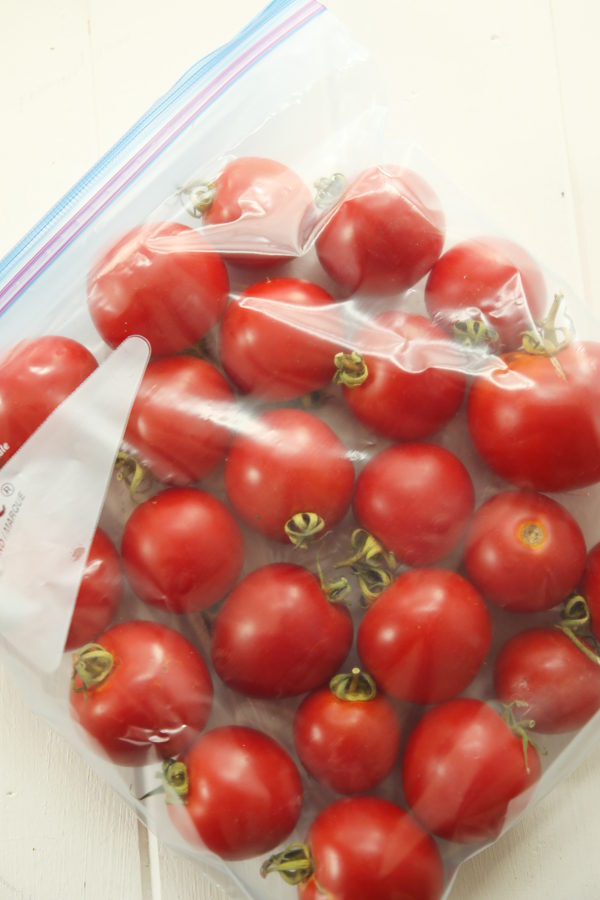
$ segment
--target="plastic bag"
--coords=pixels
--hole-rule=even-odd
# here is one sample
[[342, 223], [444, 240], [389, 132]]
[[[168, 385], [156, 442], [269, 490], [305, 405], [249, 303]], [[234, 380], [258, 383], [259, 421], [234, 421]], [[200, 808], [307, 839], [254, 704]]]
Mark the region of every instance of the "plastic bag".
[[[32, 703], [81, 749], [121, 791], [129, 795], [130, 770], [120, 773], [90, 754], [89, 742], [72, 723], [65, 700], [72, 660], [61, 654], [73, 604], [121, 437], [147, 360], [145, 345], [134, 339], [112, 354], [91, 323], [85, 298], [87, 276], [93, 270], [92, 289], [103, 277], [94, 269], [104, 250], [141, 222], [174, 221], [195, 225], [189, 216], [190, 203], [206, 200], [207, 185], [231, 161], [266, 153], [292, 167], [309, 185], [327, 173], [343, 171], [350, 184], [356, 174], [390, 156], [378, 139], [380, 117], [366, 73], [364, 56], [315, 5], [277, 4], [226, 51], [198, 67], [130, 135], [123, 147], [103, 161], [76, 192], [4, 263], [2, 348], [9, 351], [21, 338], [45, 333], [67, 335], [86, 345], [104, 365], [37, 432], [30, 442], [3, 466], [8, 501], [3, 564], [4, 633], [17, 652], [9, 661]], [[258, 725], [292, 749], [288, 725], [295, 703], [248, 701], [226, 691], [216, 681], [218, 693], [210, 729], [229, 722]], [[311, 248], [328, 217], [314, 214], [279, 243], [280, 225], [269, 235], [268, 254], [301, 257], [276, 273], [314, 278], [340, 296], [340, 285], [327, 282]], [[434, 185], [447, 221], [446, 247], [477, 232], [474, 221], [434, 167], [410, 147], [394, 148], [393, 161], [409, 165]], [[336, 427], [357, 469], [387, 444], [347, 415], [337, 388], [316, 415]], [[342, 332], [328, 319], [325, 327], [311, 323], [307, 331], [352, 347], [357, 322], [367, 325], [374, 313], [397, 304], [395, 297], [381, 301], [361, 290], [359, 300], [348, 302], [350, 329]], [[457, 451], [474, 476], [480, 501], [499, 489], [501, 483], [479, 464], [465, 435], [463, 420], [455, 419], [434, 441]], [[354, 526], [351, 521], [301, 556], [302, 564], [325, 570], [348, 554]], [[140, 605], [129, 592], [117, 618], [135, 615], [176, 626], [208, 650], [204, 622], [193, 614], [184, 620]], [[122, 481], [112, 483], [101, 522], [116, 540], [134, 507]], [[298, 553], [265, 541], [246, 531], [245, 572], [276, 560], [298, 561]], [[441, 366], [470, 374], [490, 370], [490, 355], [449, 344]], [[182, 847], [186, 846], [171, 829], [162, 797], [138, 803], [136, 808], [163, 837]], [[232, 867], [239, 879], [259, 896], [278, 891], [274, 877], [262, 884], [255, 860]], [[316, 809], [330, 796], [306, 777], [305, 801], [297, 835], [303, 837]], [[233, 296], [272, 273], [270, 266], [252, 270], [229, 268]], [[584, 523], [589, 546], [594, 541], [593, 498], [572, 496], [565, 501]], [[360, 563], [345, 567], [372, 592], [389, 572]], [[423, 311], [422, 286], [395, 285], [404, 290], [402, 310]], [[251, 432], [259, 411], [249, 399], [235, 425], [237, 433]], [[529, 619], [507, 619], [494, 612], [496, 642]], [[134, 792], [138, 797], [153, 785], [157, 763], [140, 770]], [[218, 249], [247, 254], [257, 248], [234, 237]], [[297, 64], [309, 45], [314, 63], [309, 84]], [[61, 658], [60, 669], [40, 687], [30, 663], [50, 672]], [[308, 158], [298, 139], [309, 123], [315, 138]], [[32, 542], [40, 548], [36, 570], [22, 563]], [[202, 483], [224, 499], [222, 472]], [[402, 368], [419, 372], [423, 365], [414, 354], [404, 354]], [[489, 689], [490, 662], [470, 690]], [[568, 305], [580, 333], [588, 332], [583, 312]], [[449, 872], [465, 850], [445, 849]], [[398, 800], [398, 788], [393, 778], [380, 791]], [[336, 178], [323, 188], [335, 210]], [[540, 791], [547, 787], [561, 756], [546, 770]], [[361, 617], [355, 585], [353, 614], [357, 625]], [[239, 71], [238, 79], [221, 94], [222, 86]], [[38, 532], [31, 532], [33, 508]], [[257, 239], [266, 236], [261, 221]], [[558, 751], [566, 741], [553, 739]], [[14, 448], [4, 440], [5, 455]], [[361, 192], [373, 196], [372, 184]]]

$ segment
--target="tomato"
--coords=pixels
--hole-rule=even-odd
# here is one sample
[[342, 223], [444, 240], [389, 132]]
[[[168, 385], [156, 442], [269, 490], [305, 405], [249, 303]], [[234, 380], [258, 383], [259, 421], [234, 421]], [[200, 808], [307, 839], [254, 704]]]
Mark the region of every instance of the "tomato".
[[228, 163], [202, 199], [196, 214], [203, 212], [204, 234], [212, 241], [224, 258], [233, 263], [246, 266], [266, 265], [285, 261], [297, 256], [302, 252], [310, 215], [313, 209], [312, 197], [307, 187], [299, 176], [288, 167], [274, 160], [256, 157], [241, 157]]
[[315, 243], [320, 262], [327, 273], [349, 293], [359, 291], [387, 294], [403, 291], [415, 284], [428, 272], [441, 253], [444, 240], [445, 222], [438, 198], [429, 185], [417, 173], [396, 165], [372, 167], [362, 172], [343, 194]]
[[125, 441], [159, 480], [181, 486], [200, 480], [222, 461], [232, 438], [230, 429], [235, 419], [234, 396], [227, 382], [216, 368], [206, 361], [188, 356], [161, 358], [148, 366], [133, 406], [125, 435]]
[[286, 563], [274, 563], [255, 570], [243, 579], [225, 601], [215, 621], [212, 639], [212, 660], [216, 672], [229, 687], [251, 696], [272, 698], [299, 695], [325, 682], [336, 672], [351, 648], [353, 633], [351, 617], [345, 605], [330, 602], [319, 581], [309, 570], [297, 565]]
[[442, 331], [424, 317], [397, 311], [389, 311], [376, 316], [354, 339], [353, 346], [362, 358], [368, 370], [367, 379], [359, 386], [344, 386], [344, 400], [356, 418], [382, 436], [399, 441], [418, 440], [433, 434], [446, 424], [455, 414], [461, 405], [465, 389], [465, 377], [460, 371], [451, 369], [461, 363]]
[[586, 556], [585, 540], [577, 522], [563, 506], [546, 496], [525, 490], [499, 492], [477, 510], [468, 530], [464, 560], [467, 575], [489, 601], [515, 612], [533, 612], [549, 609], [564, 600], [578, 585], [583, 572]]
[[495, 668], [495, 692], [499, 699], [506, 704], [518, 702], [516, 709], [520, 718], [534, 720], [534, 730], [549, 734], [573, 731], [582, 727], [600, 708], [600, 666], [588, 657], [561, 630], [546, 627], [527, 630], [516, 635], [503, 646], [497, 658]]
[[297, 710], [294, 721], [294, 741], [297, 754], [304, 767], [318, 782], [339, 793], [346, 794], [363, 793], [374, 789], [391, 771], [398, 757], [401, 735], [401, 727], [393, 706], [385, 697], [377, 693], [374, 682], [357, 668], [348, 674], [335, 676], [329, 685], [308, 695]]
[[597, 543], [590, 551], [587, 558], [581, 585], [581, 591], [587, 603], [591, 617], [591, 628], [596, 639], [600, 641], [600, 543]]
[[5, 464], [59, 404], [79, 386], [97, 367], [97, 362], [90, 352], [80, 343], [62, 336], [45, 336], [21, 341], [0, 361], [0, 467]]
[[437, 706], [425, 714], [409, 737], [402, 762], [402, 780], [406, 799], [414, 814], [429, 831], [447, 840], [464, 843], [495, 839], [510, 820], [525, 807], [531, 790], [539, 778], [541, 769], [538, 753], [530, 743], [524, 747], [522, 735], [514, 732], [498, 713], [482, 701], [474, 699], [456, 699]]
[[244, 547], [242, 534], [234, 518], [224, 504], [208, 493], [190, 488], [171, 488], [153, 497], [137, 507], [126, 523], [122, 544], [122, 556], [127, 577], [135, 593], [146, 603], [176, 613], [192, 613], [209, 607], [222, 598], [235, 584], [243, 564]]
[[589, 485], [600, 479], [600, 343], [579, 342], [570, 345], [552, 357], [521, 352], [504, 355], [487, 375], [476, 377], [468, 399], [468, 423], [472, 440], [481, 457], [495, 473], [517, 486], [552, 492], [572, 489]]
[[241, 391], [272, 401], [284, 401], [318, 390], [331, 380], [336, 370], [333, 357], [340, 349], [340, 341], [343, 333], [341, 317], [331, 295], [317, 285], [294, 278], [278, 278], [253, 285], [229, 306], [221, 326], [220, 349], [221, 360], [228, 376]]
[[512, 350], [520, 347], [522, 333], [531, 330], [542, 317], [546, 307], [546, 290], [543, 275], [535, 262], [523, 248], [504, 239], [483, 237], [469, 240], [454, 246], [440, 257], [431, 270], [425, 289], [425, 300], [428, 311], [434, 321], [443, 325], [451, 334], [456, 324], [474, 320], [483, 323], [489, 334], [496, 332], [501, 348]]
[[453, 550], [463, 535], [474, 506], [474, 490], [469, 474], [458, 458], [443, 448], [433, 445], [416, 443], [393, 446], [382, 451], [369, 461], [358, 477], [354, 499], [354, 509], [356, 517], [361, 526], [374, 535], [402, 562], [412, 566], [426, 565], [441, 559]]
[[141, 335], [149, 341], [154, 357], [176, 353], [199, 341], [221, 319], [227, 304], [229, 282], [224, 262], [202, 236], [192, 229], [177, 223], [160, 222], [144, 224], [129, 231], [104, 253], [88, 275], [88, 300], [91, 317], [104, 340], [113, 348], [131, 335]]
[[269, 538], [285, 542], [289, 540], [285, 527], [293, 517], [302, 518], [303, 514], [314, 514], [318, 522], [315, 527], [320, 533], [336, 525], [345, 515], [351, 502], [354, 483], [354, 469], [347, 450], [329, 426], [313, 414], [300, 410], [283, 408], [264, 413], [253, 420], [246, 433], [241, 433], [234, 442], [227, 458], [225, 472], [227, 494], [234, 509], [245, 522]]
[[492, 631], [490, 617], [482, 598], [469, 582], [452, 571], [441, 569], [414, 569], [400, 575], [380, 596], [362, 619], [358, 633], [358, 651], [362, 663], [381, 689], [400, 699], [423, 704], [437, 703], [451, 698], [462, 692], [476, 676], [490, 648]]
[[93, 640], [108, 626], [114, 615], [121, 599], [123, 590], [123, 579], [119, 554], [108, 536], [98, 527], [91, 544], [83, 576], [77, 597], [64, 650], [71, 650]]
[[[294, 845], [289, 854], [304, 867], [305, 877], [300, 881], [302, 870], [298, 871], [298, 896], [304, 900], [315, 900], [322, 897], [340, 900], [386, 900], [406, 898], [412, 900], [440, 900], [443, 887], [443, 867], [439, 852], [433, 840], [411, 817], [405, 810], [390, 801], [374, 797], [355, 797], [340, 800], [329, 805], [319, 813], [310, 826], [305, 845]], [[263, 875], [283, 869], [283, 853], [264, 863], [261, 871]]]
[[213, 690], [209, 671], [201, 656], [194, 646], [179, 633], [165, 626], [147, 621], [137, 620], [116, 625], [100, 636], [96, 644], [88, 644], [75, 655], [70, 698], [71, 712], [76, 721], [94, 738], [100, 748], [118, 765], [142, 765], [148, 762], [155, 751], [163, 757], [176, 757], [193, 742], [205, 726], [211, 710]]
[[288, 836], [295, 826], [302, 807], [302, 784], [297, 768], [288, 753], [270, 737], [254, 729], [240, 726], [225, 726], [213, 730], [200, 737], [184, 758], [187, 788], [181, 797], [183, 804], [169, 803], [167, 807], [173, 823], [191, 844], [200, 844], [224, 859], [237, 860], [253, 857], [271, 850]]

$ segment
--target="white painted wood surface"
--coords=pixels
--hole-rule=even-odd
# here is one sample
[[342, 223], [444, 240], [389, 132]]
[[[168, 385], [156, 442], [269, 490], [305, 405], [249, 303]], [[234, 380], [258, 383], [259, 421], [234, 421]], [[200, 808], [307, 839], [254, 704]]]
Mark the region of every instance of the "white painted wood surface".
[[[562, 275], [588, 304], [599, 307], [600, 132], [596, 114], [600, 61], [597, 50], [600, 10], [591, 0], [456, 0], [450, 3], [433, 0], [330, 0], [329, 6], [372, 51], [389, 86], [393, 128], [412, 135], [489, 217]], [[263, 6], [261, 0], [231, 0], [213, 4], [196, 0], [0, 0], [0, 108], [2, 112], [0, 183], [0, 255], [11, 246], [188, 66], [229, 37]], [[147, 834], [131, 812], [56, 735], [29, 713], [17, 690], [0, 669], [2, 720], [0, 731], [0, 900], [193, 900], [214, 900], [231, 895], [214, 887], [198, 865], [179, 858]], [[600, 802], [600, 750], [495, 846], [463, 866], [453, 889], [452, 900], [598, 900], [600, 877], [598, 807]]]

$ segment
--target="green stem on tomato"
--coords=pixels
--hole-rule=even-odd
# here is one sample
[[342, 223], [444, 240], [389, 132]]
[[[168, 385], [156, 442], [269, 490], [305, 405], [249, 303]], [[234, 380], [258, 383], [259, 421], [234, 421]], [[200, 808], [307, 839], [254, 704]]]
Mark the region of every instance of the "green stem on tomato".
[[260, 869], [260, 873], [263, 878], [276, 871], [288, 885], [297, 885], [304, 881], [308, 880], [314, 871], [314, 864], [310, 850], [307, 844], [298, 842], [291, 844], [283, 851], [268, 858], [262, 865]]

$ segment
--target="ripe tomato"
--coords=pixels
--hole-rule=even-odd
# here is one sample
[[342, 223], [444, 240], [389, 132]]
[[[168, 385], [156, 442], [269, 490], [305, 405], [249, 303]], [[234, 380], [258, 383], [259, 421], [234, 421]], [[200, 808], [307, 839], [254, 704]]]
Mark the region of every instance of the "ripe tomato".
[[11, 457], [65, 398], [69, 395], [97, 368], [97, 361], [84, 346], [69, 338], [58, 336], [45, 336], [21, 341], [0, 361], [0, 466], [6, 463]]
[[199, 341], [209, 329], [220, 320], [226, 309], [229, 284], [226, 268], [222, 260], [202, 236], [192, 229], [179, 223], [149, 223], [131, 230], [107, 250], [88, 276], [88, 304], [93, 321], [104, 340], [114, 348], [130, 335], [141, 335], [149, 341], [154, 356], [174, 354]]
[[331, 380], [335, 372], [334, 356], [339, 350], [343, 332], [341, 317], [331, 295], [317, 285], [294, 278], [278, 278], [253, 285], [229, 306], [221, 326], [220, 351], [222, 363], [228, 376], [241, 391], [272, 401], [284, 401], [318, 390]]
[[600, 640], [600, 543], [597, 543], [590, 551], [587, 558], [581, 585], [581, 591], [587, 603], [591, 617], [591, 626], [593, 633], [597, 640]]
[[244, 548], [242, 534], [234, 518], [224, 504], [208, 493], [190, 488], [173, 488], [158, 494], [137, 507], [126, 523], [122, 544], [122, 556], [127, 577], [135, 593], [146, 603], [176, 613], [191, 613], [210, 607], [224, 596], [236, 582], [243, 564]]
[[462, 402], [465, 389], [465, 377], [459, 370], [451, 371], [460, 362], [455, 350], [447, 340], [443, 332], [424, 317], [397, 311], [387, 311], [375, 317], [354, 339], [353, 346], [362, 358], [368, 369], [367, 379], [361, 385], [344, 387], [344, 400], [356, 418], [382, 436], [399, 441], [419, 440], [436, 432], [454, 416]]
[[503, 491], [490, 499], [477, 510], [467, 533], [464, 563], [467, 574], [487, 600], [515, 612], [533, 612], [549, 609], [564, 600], [578, 585], [583, 572], [586, 556], [585, 540], [577, 522], [563, 506], [546, 496], [525, 490]]
[[214, 244], [225, 259], [236, 264], [247, 266], [266, 265], [286, 261], [302, 253], [309, 217], [313, 207], [311, 194], [301, 178], [288, 167], [274, 160], [256, 157], [241, 157], [228, 163], [216, 180], [212, 192], [209, 188], [205, 202], [201, 202], [197, 212], [203, 213], [204, 233]]
[[200, 737], [183, 759], [186, 771], [187, 790], [180, 796], [184, 804], [168, 803], [167, 808], [174, 824], [190, 843], [202, 845], [223, 859], [240, 860], [266, 853], [284, 840], [296, 825], [302, 807], [302, 784], [297, 768], [288, 753], [270, 737], [254, 729], [240, 726], [228, 726], [215, 729]]
[[283, 408], [264, 413], [255, 419], [245, 434], [240, 434], [232, 445], [225, 467], [226, 488], [229, 500], [240, 517], [249, 525], [270, 538], [285, 542], [289, 540], [285, 527], [293, 517], [311, 513], [320, 520], [315, 528], [322, 532], [336, 525], [345, 515], [350, 505], [354, 483], [354, 470], [346, 449], [329, 426], [313, 414], [300, 410]]
[[71, 650], [93, 640], [108, 626], [114, 615], [121, 599], [123, 588], [123, 579], [119, 554], [108, 536], [98, 527], [91, 544], [83, 576], [77, 597], [64, 650]]
[[179, 633], [165, 626], [147, 621], [137, 620], [116, 625], [99, 637], [97, 643], [85, 645], [75, 657], [70, 697], [71, 711], [74, 718], [91, 735], [106, 754], [118, 765], [142, 765], [148, 762], [154, 750], [165, 758], [179, 755], [194, 741], [207, 722], [211, 710], [213, 690], [208, 669], [197, 649]]
[[524, 749], [522, 736], [516, 734], [496, 711], [481, 701], [474, 699], [455, 699], [433, 708], [419, 722], [408, 739], [402, 763], [402, 781], [407, 802], [416, 816], [429, 831], [445, 839], [461, 843], [477, 842], [496, 838], [508, 821], [525, 807], [530, 791], [539, 778], [541, 769], [538, 753], [530, 743]]
[[[290, 855], [304, 868], [305, 876], [301, 881], [301, 868], [294, 883], [299, 883], [298, 896], [304, 900], [324, 897], [339, 900], [385, 900], [405, 898], [412, 900], [440, 900], [443, 887], [443, 867], [439, 852], [433, 840], [411, 817], [405, 810], [390, 801], [374, 797], [355, 797], [340, 800], [329, 805], [318, 814], [309, 829], [305, 845], [290, 847]], [[263, 864], [262, 875], [281, 869], [286, 851]]]
[[582, 727], [600, 707], [600, 667], [588, 657], [560, 630], [546, 627], [527, 630], [516, 635], [503, 646], [497, 658], [495, 668], [495, 693], [502, 702], [508, 704], [518, 701], [519, 706], [515, 707], [519, 717], [534, 720], [534, 730], [549, 734], [573, 731]]
[[481, 322], [490, 330], [496, 333], [501, 347], [510, 350], [520, 348], [522, 333], [531, 330], [542, 317], [546, 307], [546, 290], [543, 275], [532, 257], [520, 246], [499, 238], [476, 238], [456, 245], [442, 255], [433, 267], [426, 283], [425, 300], [428, 311], [434, 321], [440, 323], [452, 333], [454, 324], [474, 320]]
[[425, 704], [438, 703], [456, 696], [469, 685], [479, 670], [490, 648], [492, 631], [489, 614], [481, 597], [468, 581], [452, 571], [441, 569], [415, 569], [400, 575], [380, 596], [362, 619], [358, 633], [358, 652], [363, 665], [374, 678], [380, 688], [398, 699]]
[[391, 771], [398, 757], [401, 735], [401, 727], [393, 706], [384, 696], [377, 694], [374, 682], [355, 668], [351, 673], [334, 677], [329, 686], [315, 691], [305, 698], [296, 712], [294, 723], [294, 741], [297, 754], [304, 767], [318, 782], [339, 793], [346, 794], [363, 793], [374, 789]]
[[343, 194], [317, 240], [316, 247], [321, 264], [330, 276], [350, 293], [359, 290], [381, 294], [388, 294], [406, 290], [426, 274], [440, 255], [444, 241], [445, 223], [438, 198], [429, 185], [417, 174], [400, 166], [375, 166], [362, 172]]
[[190, 484], [204, 477], [221, 462], [231, 441], [231, 430], [235, 416], [234, 396], [227, 382], [216, 368], [204, 360], [187, 356], [176, 356], [155, 361], [148, 366], [133, 406], [125, 435], [125, 441], [159, 480], [180, 485]]
[[518, 352], [502, 356], [493, 370], [474, 381], [468, 400], [468, 423], [471, 436], [477, 450], [489, 467], [504, 479], [516, 485], [549, 492], [567, 490], [589, 485], [600, 479], [600, 343], [581, 342], [569, 345], [553, 357]]
[[243, 579], [225, 601], [215, 621], [212, 639], [212, 660], [216, 672], [229, 687], [251, 696], [274, 698], [299, 695], [322, 684], [335, 674], [350, 650], [353, 636], [352, 620], [346, 606], [329, 601], [318, 579], [308, 569], [288, 563], [274, 563], [255, 570]]
[[474, 507], [474, 490], [469, 474], [458, 458], [448, 451], [435, 445], [417, 443], [391, 446], [373, 457], [358, 476], [354, 498], [354, 509], [356, 517], [361, 526], [374, 535], [402, 562], [414, 566], [426, 565], [441, 559], [453, 550], [461, 539]]

